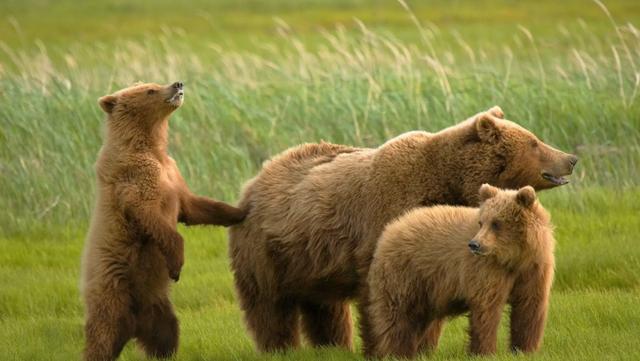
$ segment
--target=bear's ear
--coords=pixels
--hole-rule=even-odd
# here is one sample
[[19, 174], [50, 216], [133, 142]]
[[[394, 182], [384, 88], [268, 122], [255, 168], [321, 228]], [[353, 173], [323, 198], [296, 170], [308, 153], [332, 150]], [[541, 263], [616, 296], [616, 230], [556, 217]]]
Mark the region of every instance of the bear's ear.
[[481, 186], [479, 191], [480, 201], [483, 202], [493, 197], [498, 193], [499, 189], [490, 185], [485, 183]]
[[99, 97], [98, 103], [105, 113], [111, 113], [117, 102], [117, 98], [115, 96], [111, 95], [107, 95], [100, 98]]
[[487, 111], [487, 112], [495, 117], [500, 119], [504, 119], [504, 113], [500, 107], [496, 105], [494, 106], [488, 110]]
[[537, 198], [536, 195], [534, 188], [530, 186], [525, 186], [518, 191], [516, 197], [517, 203], [526, 208], [530, 208], [535, 202]]
[[483, 141], [492, 144], [494, 144], [498, 142], [500, 135], [500, 131], [496, 122], [492, 115], [486, 112], [479, 115], [476, 119], [475, 124], [477, 133], [479, 138]]

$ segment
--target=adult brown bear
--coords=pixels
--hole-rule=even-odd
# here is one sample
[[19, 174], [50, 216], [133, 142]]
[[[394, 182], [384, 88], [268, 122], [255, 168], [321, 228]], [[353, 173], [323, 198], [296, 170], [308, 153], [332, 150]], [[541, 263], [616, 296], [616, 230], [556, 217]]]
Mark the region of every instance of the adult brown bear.
[[410, 209], [420, 206], [440, 204], [478, 206], [478, 188], [484, 183], [511, 189], [531, 185], [537, 190], [551, 188], [568, 182], [562, 177], [571, 173], [578, 157], [557, 150], [540, 141], [532, 133], [512, 122], [505, 120], [500, 107], [494, 107], [459, 124], [434, 134], [416, 131], [403, 134], [374, 149], [328, 144], [306, 144], [289, 149], [265, 164], [261, 172], [245, 186], [239, 207], [250, 210], [245, 221], [230, 228], [230, 254], [238, 296], [248, 326], [260, 351], [270, 351], [295, 346], [299, 343], [298, 320], [301, 313], [303, 330], [312, 345], [336, 345], [352, 348], [352, 324], [347, 300], [358, 296], [363, 287], [376, 243], [385, 225]]

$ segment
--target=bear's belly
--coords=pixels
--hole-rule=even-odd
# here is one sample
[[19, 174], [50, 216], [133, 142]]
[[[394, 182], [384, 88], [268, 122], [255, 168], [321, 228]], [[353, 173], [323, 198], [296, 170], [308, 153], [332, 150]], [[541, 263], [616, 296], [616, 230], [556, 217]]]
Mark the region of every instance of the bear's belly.
[[168, 270], [166, 266], [166, 262], [156, 243], [147, 241], [136, 245], [136, 250], [132, 255], [129, 272], [129, 277], [132, 296], [136, 299], [153, 301], [162, 299], [166, 295], [169, 282]]
[[177, 225], [180, 208], [179, 198], [178, 194], [177, 187], [170, 185], [165, 185], [163, 192], [163, 197], [161, 203], [161, 209], [160, 209], [162, 217], [165, 219], [173, 226]]
[[466, 301], [462, 299], [455, 299], [452, 300], [442, 307], [441, 312], [442, 316], [455, 316], [460, 315], [467, 312], [469, 309], [468, 305]]
[[291, 287], [291, 295], [301, 299], [307, 299], [314, 302], [321, 301], [327, 302], [342, 301], [346, 299], [356, 298], [359, 285], [358, 279], [354, 274], [350, 275], [345, 273], [339, 273], [325, 279], [319, 279], [313, 280], [309, 283], [296, 282], [298, 287]]
[[268, 240], [267, 252], [283, 292], [303, 298], [330, 300], [355, 297], [359, 283], [359, 279], [356, 269], [356, 264], [353, 259], [354, 255], [350, 247], [344, 242], [332, 242], [330, 236], [329, 239], [316, 239], [312, 241], [297, 240], [288, 242], [272, 238]]

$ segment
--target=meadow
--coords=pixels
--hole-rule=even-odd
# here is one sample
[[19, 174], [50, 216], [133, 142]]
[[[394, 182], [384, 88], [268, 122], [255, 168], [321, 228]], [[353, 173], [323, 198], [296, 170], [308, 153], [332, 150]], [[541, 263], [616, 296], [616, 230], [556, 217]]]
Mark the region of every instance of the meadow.
[[[186, 83], [185, 105], [172, 116], [170, 150], [193, 191], [231, 202], [236, 201], [241, 185], [257, 173], [263, 161], [292, 145], [320, 140], [373, 147], [402, 132], [417, 129], [437, 131], [498, 103], [508, 117], [536, 133], [544, 141], [581, 158], [568, 186], [540, 193], [543, 204], [550, 210], [556, 227], [556, 277], [544, 346], [539, 354], [526, 358], [543, 360], [640, 359], [640, 249], [637, 245], [640, 222], [640, 4], [634, 1], [563, 1], [513, 2], [500, 0], [411, 2], [350, 0], [297, 2], [292, 0], [184, 1], [96, 2], [9, 0], [0, 3], [0, 276], [0, 358], [10, 360], [77, 360], [82, 348], [82, 307], [78, 291], [79, 260], [93, 200], [94, 184], [93, 163], [100, 146], [104, 117], [96, 102], [98, 97], [139, 81], [172, 82], [180, 79]], [[233, 290], [224, 229], [180, 227], [186, 241], [186, 266], [171, 294], [182, 325], [181, 347], [176, 360], [358, 360], [361, 354], [331, 348], [315, 350], [309, 348], [268, 356], [256, 353], [243, 325]], [[448, 324], [438, 351], [424, 359], [442, 360], [465, 359], [465, 318]], [[498, 360], [523, 359], [506, 352], [506, 334], [502, 328]], [[122, 360], [142, 360], [143, 356], [132, 342], [121, 356]]]

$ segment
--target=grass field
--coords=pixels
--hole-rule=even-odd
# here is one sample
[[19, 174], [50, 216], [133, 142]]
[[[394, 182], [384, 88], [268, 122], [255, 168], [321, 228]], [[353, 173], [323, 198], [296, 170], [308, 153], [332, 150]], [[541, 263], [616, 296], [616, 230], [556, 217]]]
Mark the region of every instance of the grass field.
[[[93, 200], [94, 180], [92, 165], [100, 145], [103, 118], [95, 99], [139, 80], [163, 82], [182, 80], [186, 83], [186, 104], [172, 117], [170, 150], [193, 191], [234, 202], [242, 183], [255, 174], [264, 160], [290, 146], [307, 141], [324, 140], [372, 147], [402, 132], [415, 129], [435, 131], [498, 103], [507, 115], [558, 148], [581, 156], [570, 185], [540, 194], [557, 227], [557, 275], [543, 351], [530, 358], [543, 360], [640, 359], [640, 247], [636, 246], [640, 228], [640, 29], [640, 4], [636, 1], [562, 1], [513, 2], [504, 0], [409, 2], [410, 10], [396, 1], [217, 1], [105, 1], [97, 2], [9, 0], [0, 3], [0, 270], [0, 358], [10, 360], [66, 360], [78, 358], [82, 345], [82, 307], [78, 293], [79, 258]], [[180, 360], [259, 360], [361, 359], [360, 354], [331, 349], [298, 351], [268, 357], [255, 352], [243, 326], [231, 283], [224, 230], [211, 228], [180, 229], [186, 240], [186, 267], [172, 294], [182, 327]], [[447, 327], [439, 351], [425, 359], [464, 359], [466, 319], [458, 319]], [[131, 343], [121, 359], [144, 359]], [[506, 353], [504, 331], [498, 359], [522, 359]]]

